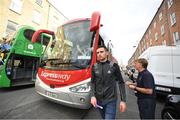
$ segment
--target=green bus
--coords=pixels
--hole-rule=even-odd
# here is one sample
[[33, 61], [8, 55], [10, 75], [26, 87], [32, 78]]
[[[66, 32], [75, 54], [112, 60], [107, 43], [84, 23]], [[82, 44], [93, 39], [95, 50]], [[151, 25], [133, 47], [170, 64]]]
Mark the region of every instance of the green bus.
[[37, 69], [40, 63], [40, 60], [43, 54], [43, 52], [51, 37], [45, 34], [41, 34], [38, 39], [38, 40], [39, 41], [34, 44], [32, 44], [31, 40], [35, 30], [33, 27], [27, 26], [21, 26], [13, 35], [9, 35], [6, 39], [5, 37], [4, 40], [1, 44], [0, 48], [1, 52], [0, 57], [0, 88], [7, 87], [25, 85], [30, 84], [34, 84], [35, 76], [36, 78]]

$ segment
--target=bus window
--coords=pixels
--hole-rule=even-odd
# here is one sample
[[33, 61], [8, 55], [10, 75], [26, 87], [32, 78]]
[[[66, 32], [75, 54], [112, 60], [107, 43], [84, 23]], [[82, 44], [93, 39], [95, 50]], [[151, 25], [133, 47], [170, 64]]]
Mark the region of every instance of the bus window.
[[32, 37], [32, 35], [33, 35], [35, 31], [31, 29], [26, 29], [23, 34], [24, 34], [24, 37], [29, 40], [31, 41]]
[[[45, 35], [42, 34], [38, 37], [37, 42], [42, 44], [43, 45], [47, 46], [50, 40], [50, 37], [44, 34]], [[32, 35], [33, 35], [35, 31], [31, 29], [26, 29], [24, 32], [24, 34], [25, 38], [31, 41], [32, 37]]]
[[50, 40], [50, 37], [45, 35], [40, 34], [42, 35], [38, 37], [37, 42], [42, 44], [43, 45], [47, 46]]
[[19, 60], [14, 60], [14, 67], [22, 67], [22, 62]]
[[89, 32], [89, 28], [90, 20], [82, 22], [83, 21], [76, 22], [66, 25], [62, 26], [57, 29], [56, 38], [56, 44], [52, 45], [54, 44], [50, 41], [45, 52], [44, 57], [47, 62], [46, 66], [42, 60], [42, 62], [45, 67], [53, 67], [50, 69], [67, 69], [65, 70], [72, 69], [81, 69], [89, 67], [92, 55], [92, 38], [93, 32]]
[[11, 81], [11, 83], [13, 86], [19, 84], [29, 83], [31, 82], [34, 77], [35, 79], [35, 75], [37, 71], [38, 62], [38, 58], [26, 56], [18, 55], [17, 54], [10, 56], [10, 57], [8, 61], [7, 70], [6, 68], [6, 73], [8, 77]]
[[6, 73], [9, 78], [11, 78], [12, 68], [12, 60], [8, 60], [6, 69]]

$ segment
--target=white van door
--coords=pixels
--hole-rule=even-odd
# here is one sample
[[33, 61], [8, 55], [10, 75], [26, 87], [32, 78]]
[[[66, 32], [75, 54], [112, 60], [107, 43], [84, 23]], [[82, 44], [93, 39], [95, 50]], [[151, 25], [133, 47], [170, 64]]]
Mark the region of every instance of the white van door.
[[[172, 58], [170, 54], [171, 53], [168, 53], [164, 54], [156, 54], [151, 56], [150, 69], [150, 73], [151, 71], [153, 75], [155, 80], [156, 88], [156, 90], [164, 91], [169, 92], [171, 92], [171, 90], [166, 88], [167, 87], [172, 87], [174, 86], [172, 69]], [[160, 86], [160, 87], [156, 87], [158, 86]]]
[[180, 47], [177, 47], [173, 48], [173, 70], [174, 76], [173, 74], [174, 82], [174, 87], [179, 88], [180, 88]]

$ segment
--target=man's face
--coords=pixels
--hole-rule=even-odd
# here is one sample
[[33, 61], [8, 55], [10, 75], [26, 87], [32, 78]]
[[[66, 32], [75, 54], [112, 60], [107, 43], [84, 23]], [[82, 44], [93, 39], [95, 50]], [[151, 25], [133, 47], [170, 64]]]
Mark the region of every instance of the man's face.
[[108, 55], [107, 51], [103, 48], [98, 48], [96, 53], [97, 55], [97, 60], [99, 61], [103, 61], [107, 60], [107, 55]]
[[140, 63], [136, 61], [135, 63], [134, 61], [134, 65], [137, 71], [138, 70], [139, 71], [142, 67], [141, 63]]

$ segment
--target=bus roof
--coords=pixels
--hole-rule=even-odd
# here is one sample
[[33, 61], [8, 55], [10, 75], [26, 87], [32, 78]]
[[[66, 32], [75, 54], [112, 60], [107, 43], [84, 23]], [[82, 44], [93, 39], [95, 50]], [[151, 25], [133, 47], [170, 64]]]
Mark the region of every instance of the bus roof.
[[76, 19], [70, 20], [61, 25], [62, 26], [66, 24], [73, 23], [74, 22], [83, 21], [90, 20], [90, 18], [80, 18]]

